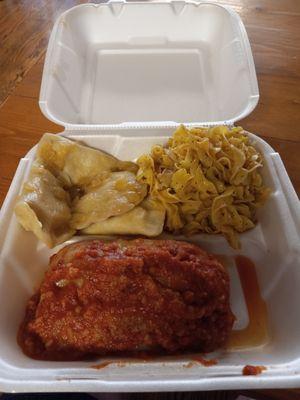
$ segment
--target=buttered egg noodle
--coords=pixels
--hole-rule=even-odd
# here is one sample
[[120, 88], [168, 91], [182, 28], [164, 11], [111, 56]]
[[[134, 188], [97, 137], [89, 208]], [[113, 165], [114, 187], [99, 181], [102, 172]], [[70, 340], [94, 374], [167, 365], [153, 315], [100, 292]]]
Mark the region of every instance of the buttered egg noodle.
[[180, 126], [169, 140], [165, 146], [157, 145], [153, 146], [150, 154], [143, 154], [137, 161], [139, 168], [137, 175], [138, 180], [148, 184], [151, 199], [166, 211], [165, 230], [176, 233], [183, 233], [189, 235], [201, 232], [213, 234], [221, 233], [226, 237], [230, 245], [234, 248], [240, 248], [238, 234], [254, 227], [256, 220], [255, 216], [257, 208], [263, 205], [268, 197], [270, 190], [263, 185], [262, 177], [259, 170], [263, 165], [263, 159], [261, 155], [251, 144], [249, 138], [240, 127], [229, 128], [225, 126], [221, 126], [209, 128], [190, 128]]

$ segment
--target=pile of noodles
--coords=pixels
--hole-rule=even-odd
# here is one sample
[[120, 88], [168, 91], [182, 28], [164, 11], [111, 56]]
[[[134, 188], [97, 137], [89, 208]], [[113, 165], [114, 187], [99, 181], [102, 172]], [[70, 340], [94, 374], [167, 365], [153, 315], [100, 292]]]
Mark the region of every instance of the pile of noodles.
[[189, 235], [201, 232], [210, 234], [220, 233], [224, 235], [233, 248], [240, 248], [238, 234], [254, 227], [256, 220], [255, 216], [257, 208], [263, 205], [268, 197], [270, 190], [264, 186], [259, 170], [263, 165], [263, 159], [261, 155], [250, 143], [249, 138], [240, 127], [229, 128], [225, 126], [219, 126], [211, 128], [194, 128], [188, 129], [181, 125], [169, 140], [165, 146], [156, 145], [152, 148], [151, 153], [142, 155], [137, 161], [139, 168], [137, 179], [148, 184], [151, 199], [166, 210], [165, 229], [171, 232]]

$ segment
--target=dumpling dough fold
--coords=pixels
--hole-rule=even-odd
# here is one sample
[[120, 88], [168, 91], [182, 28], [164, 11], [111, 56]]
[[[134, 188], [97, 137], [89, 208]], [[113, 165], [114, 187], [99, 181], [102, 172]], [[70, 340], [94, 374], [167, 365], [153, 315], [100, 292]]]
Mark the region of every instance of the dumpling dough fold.
[[151, 205], [149, 200], [142, 202], [147, 194], [147, 185], [136, 180], [136, 173], [138, 168], [136, 164], [132, 162], [122, 161], [102, 151], [91, 148], [60, 136], [46, 133], [38, 144], [35, 161], [32, 166], [28, 180], [23, 186], [22, 192], [17, 201], [15, 212], [18, 220], [25, 230], [31, 231], [42, 241], [51, 248], [67, 240], [75, 234], [78, 229], [86, 233], [111, 234], [142, 234], [148, 236], [154, 236], [160, 234], [163, 228], [165, 213]]
[[66, 185], [73, 186], [77, 186], [85, 188], [90, 185], [94, 185], [94, 180], [98, 181], [101, 174], [116, 171], [128, 171], [136, 173], [138, 168], [136, 164], [132, 162], [119, 160], [115, 157], [100, 150], [89, 147], [55, 134], [45, 133], [38, 145], [36, 157], [38, 161], [42, 164], [51, 172], [62, 180]]
[[87, 228], [80, 231], [85, 234], [114, 235], [114, 234], [121, 235], [123, 234], [128, 235], [135, 235], [139, 234], [151, 237], [160, 235], [163, 229], [165, 216], [165, 212], [163, 209], [153, 206], [151, 202], [147, 197], [143, 202], [131, 210], [124, 214], [109, 218], [104, 221], [92, 224]]
[[137, 182], [135, 175], [131, 172], [125, 171], [120, 172], [112, 172], [109, 177], [104, 180], [97, 188], [90, 190], [74, 203], [71, 225], [74, 229], [83, 229], [94, 223], [103, 221], [110, 217], [126, 213], [127, 212], [132, 209], [143, 200], [147, 193], [147, 187], [145, 184]]
[[15, 213], [19, 222], [26, 231], [31, 231], [42, 241], [50, 247], [52, 247], [67, 240], [74, 235], [75, 230], [70, 227], [71, 214], [70, 205], [70, 198], [68, 192], [65, 191], [58, 180], [43, 166], [35, 162], [32, 167], [30, 173], [29, 178], [24, 185], [20, 196], [15, 207]]

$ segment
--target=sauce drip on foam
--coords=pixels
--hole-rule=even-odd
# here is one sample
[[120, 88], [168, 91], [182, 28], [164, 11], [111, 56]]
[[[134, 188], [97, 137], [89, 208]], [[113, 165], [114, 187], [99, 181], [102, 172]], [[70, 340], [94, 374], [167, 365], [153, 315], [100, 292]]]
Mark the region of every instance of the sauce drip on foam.
[[91, 368], [95, 369], [99, 369], [98, 370], [106, 367], [114, 363], [113, 361], [107, 361], [94, 365], [92, 365]]
[[267, 317], [267, 311], [266, 304], [261, 295], [260, 291], [254, 263], [249, 258], [242, 256], [236, 256], [235, 261], [236, 265], [243, 291], [249, 316], [249, 323], [247, 327], [241, 330], [232, 331], [227, 348], [230, 350], [237, 350], [265, 345], [269, 340]]
[[258, 375], [260, 374], [267, 369], [266, 367], [262, 366], [257, 366], [247, 365], [243, 368], [242, 373], [244, 375]]

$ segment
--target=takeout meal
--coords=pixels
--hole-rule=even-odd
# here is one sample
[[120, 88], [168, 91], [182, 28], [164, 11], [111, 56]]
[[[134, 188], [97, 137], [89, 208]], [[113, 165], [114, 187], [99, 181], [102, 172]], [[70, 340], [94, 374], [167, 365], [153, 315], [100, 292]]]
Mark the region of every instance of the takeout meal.
[[238, 234], [255, 226], [257, 208], [263, 205], [269, 194], [269, 189], [265, 187], [259, 170], [263, 165], [263, 159], [261, 155], [250, 142], [249, 138], [241, 128], [230, 128], [223, 126], [208, 128], [188, 128], [180, 126], [165, 146], [155, 145], [149, 154], [142, 155], [138, 158], [137, 163], [122, 161], [100, 150], [93, 149], [57, 135], [45, 134], [38, 145], [36, 158], [15, 208], [16, 215], [20, 223], [25, 229], [33, 232], [36, 236], [50, 247], [54, 246], [67, 240], [77, 232], [84, 234], [141, 234], [149, 237], [161, 234], [163, 229], [176, 234], [181, 233], [188, 235], [198, 233], [223, 234], [234, 249], [239, 247]]
[[49, 268], [39, 289], [29, 301], [25, 318], [19, 330], [18, 341], [24, 352], [32, 358], [51, 360], [77, 360], [95, 355], [116, 354], [135, 354], [140, 351], [163, 354], [189, 350], [206, 352], [214, 350], [225, 344], [231, 331], [234, 319], [229, 302], [229, 280], [228, 273], [217, 259], [197, 246], [189, 243], [172, 240], [160, 240], [137, 239], [105, 242], [101, 240], [83, 241], [66, 246], [51, 258]]

